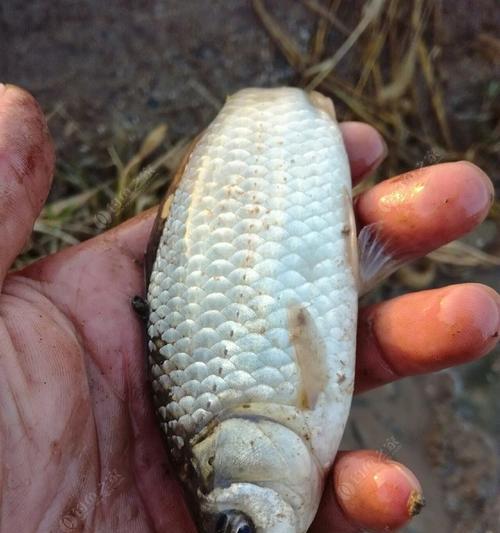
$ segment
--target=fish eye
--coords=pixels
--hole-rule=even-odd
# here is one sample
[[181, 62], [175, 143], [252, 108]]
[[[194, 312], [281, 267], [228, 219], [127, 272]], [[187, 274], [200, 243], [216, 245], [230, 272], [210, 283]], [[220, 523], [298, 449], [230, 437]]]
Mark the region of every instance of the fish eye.
[[255, 528], [251, 519], [243, 512], [236, 510], [230, 510], [220, 513], [217, 517], [215, 524], [215, 533], [255, 533]]

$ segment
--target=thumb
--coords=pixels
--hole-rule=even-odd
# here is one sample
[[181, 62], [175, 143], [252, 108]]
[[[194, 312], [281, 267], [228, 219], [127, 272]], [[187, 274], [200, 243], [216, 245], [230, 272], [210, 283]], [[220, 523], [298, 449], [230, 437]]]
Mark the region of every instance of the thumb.
[[54, 163], [54, 151], [44, 116], [35, 99], [28, 93], [17, 87], [0, 83], [0, 284], [31, 233], [35, 219], [39, 215], [47, 196], [52, 178]]

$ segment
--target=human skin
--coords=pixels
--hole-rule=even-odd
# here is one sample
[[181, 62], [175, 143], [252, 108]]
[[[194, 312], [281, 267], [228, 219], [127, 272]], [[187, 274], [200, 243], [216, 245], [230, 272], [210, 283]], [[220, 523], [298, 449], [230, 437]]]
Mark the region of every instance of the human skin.
[[[148, 393], [142, 325], [132, 311], [130, 299], [144, 290], [142, 259], [155, 212], [154, 208], [95, 238], [41, 260], [19, 272], [8, 271], [30, 235], [34, 221], [45, 202], [52, 179], [54, 152], [42, 114], [33, 97], [18, 88], [0, 85], [0, 455], [0, 531], [194, 532], [179, 486], [169, 467]], [[360, 310], [356, 388], [360, 392], [402, 377], [472, 361], [490, 351], [498, 341], [500, 298], [492, 289], [475, 283], [407, 295]], [[494, 189], [485, 174], [473, 164], [463, 162], [444, 164], [418, 170], [386, 181], [361, 194], [354, 203], [359, 225], [377, 222], [394, 255], [407, 259], [415, 258], [467, 232], [483, 220], [491, 204]], [[327, 480], [323, 502], [311, 532], [355, 533], [367, 528], [376, 531], [396, 529], [408, 521], [422, 492], [418, 481], [406, 467], [368, 450], [341, 452]], [[387, 152], [381, 138], [371, 126], [358, 123], [344, 123], [342, 129], [355, 182], [374, 171]]]

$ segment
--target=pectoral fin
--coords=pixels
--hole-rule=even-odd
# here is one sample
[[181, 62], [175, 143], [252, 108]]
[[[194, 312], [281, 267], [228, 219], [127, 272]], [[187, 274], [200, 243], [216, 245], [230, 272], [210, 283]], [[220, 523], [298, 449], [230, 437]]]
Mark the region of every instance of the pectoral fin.
[[374, 223], [363, 227], [357, 238], [359, 263], [358, 276], [358, 293], [360, 297], [365, 294], [400, 267], [406, 261], [396, 258], [389, 239], [382, 237], [381, 224]]
[[347, 222], [343, 229], [343, 234], [348, 241], [347, 246], [347, 260], [350, 265], [358, 287], [358, 295], [361, 296], [372, 290], [375, 286], [405, 263], [404, 258], [396, 258], [389, 239], [382, 237], [382, 223], [372, 224], [363, 227], [357, 236], [355, 216], [351, 197], [346, 188], [344, 195]]
[[328, 376], [325, 348], [324, 344], [312, 317], [305, 307], [301, 305], [289, 307], [288, 314], [288, 323], [290, 339], [294, 349], [297, 366], [300, 374], [300, 386], [297, 399], [297, 407], [307, 410], [314, 409], [319, 396], [327, 386]]

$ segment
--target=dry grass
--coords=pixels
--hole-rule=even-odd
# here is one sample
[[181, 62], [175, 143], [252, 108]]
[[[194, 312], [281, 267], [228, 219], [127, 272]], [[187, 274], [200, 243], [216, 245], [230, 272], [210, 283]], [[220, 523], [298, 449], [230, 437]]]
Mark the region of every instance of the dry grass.
[[[301, 0], [304, 10], [315, 18], [315, 29], [305, 50], [271, 11], [263, 0], [252, 0], [255, 12], [277, 46], [296, 73], [298, 85], [323, 92], [340, 104], [343, 118], [368, 121], [383, 134], [389, 145], [389, 155], [380, 171], [380, 176], [390, 176], [412, 168], [447, 160], [469, 159], [484, 167], [500, 153], [500, 124], [483, 135], [472, 145], [461, 149], [449, 124], [439, 72], [440, 50], [437, 37], [442, 30], [443, 20], [440, 1], [426, 0], [403, 2], [396, 0], [368, 0], [355, 23], [343, 21], [339, 13], [347, 0]], [[155, 204], [182, 155], [188, 139], [173, 143], [169, 138], [167, 125], [159, 124], [133, 153], [125, 132], [117, 131], [107, 147], [109, 162], [82, 159], [78, 167], [59, 165], [56, 181], [64, 197], [48, 203], [35, 226], [34, 236], [25, 253], [17, 262], [16, 267], [90, 237]], [[423, 268], [404, 270], [398, 278], [403, 284], [417, 288], [430, 285], [443, 264], [448, 269], [499, 265], [499, 259], [468, 244], [454, 243], [430, 255]], [[490, 35], [480, 34], [476, 43], [494, 58], [499, 48], [499, 40]], [[500, 89], [494, 85], [490, 94], [485, 95], [484, 108], [492, 107]], [[497, 201], [489, 216], [494, 220], [500, 221], [500, 205]], [[78, 127], [65, 115], [67, 131], [73, 135]], [[109, 178], [97, 182], [91, 176], [100, 171]], [[64, 196], [64, 184], [71, 185], [72, 195]], [[358, 65], [359, 69], [341, 68], [347, 63]], [[332, 35], [340, 44], [332, 46]], [[93, 139], [82, 139], [91, 145]], [[55, 114], [64, 112], [56, 109]]]
[[[317, 89], [343, 104], [343, 118], [366, 121], [373, 125], [384, 135], [389, 147], [389, 155], [377, 176], [392, 176], [407, 170], [443, 161], [466, 159], [487, 168], [493, 155], [500, 156], [500, 125], [465, 149], [460, 149], [460, 141], [454, 138], [447, 116], [444, 93], [439, 77], [439, 60], [440, 50], [437, 36], [443, 31], [442, 3], [431, 0], [415, 0], [403, 3], [396, 0], [367, 0], [357, 22], [352, 28], [339, 17], [343, 0], [300, 0], [304, 6], [318, 17], [308, 49], [304, 50], [267, 7], [265, 0], [253, 0], [255, 12], [284, 56], [297, 73], [299, 85], [308, 89]], [[395, 280], [415, 289], [426, 287], [434, 282], [441, 267], [449, 274], [455, 270], [463, 274], [463, 268], [491, 267], [500, 265], [500, 257], [487, 253], [468, 243], [456, 241], [430, 254], [427, 259], [416, 266], [403, 267]], [[480, 34], [477, 44], [494, 57], [499, 48], [499, 41], [491, 35]], [[488, 217], [498, 223], [500, 219], [500, 204], [497, 200]], [[329, 50], [329, 33], [336, 33], [342, 43]], [[343, 69], [338, 67], [349, 61], [360, 67], [356, 75], [353, 68]], [[494, 104], [494, 96], [485, 95], [484, 107], [490, 109]]]
[[[14, 268], [19, 268], [41, 257], [55, 252], [68, 245], [76, 244], [108, 229], [158, 203], [166, 184], [177, 167], [188, 144], [189, 139], [181, 139], [173, 144], [168, 137], [168, 129], [166, 124], [160, 124], [148, 134], [136, 152], [123, 159], [128, 152], [127, 148], [121, 149], [114, 145], [107, 146], [112, 169], [100, 169], [102, 174], [112, 176], [97, 185], [92, 178], [95, 171], [86, 173], [85, 167], [78, 172], [63, 165], [58, 167], [55, 178], [56, 185], [70, 184], [72, 189], [76, 188], [78, 192], [47, 203], [35, 224], [33, 234], [23, 254], [17, 259]], [[89, 162], [89, 169], [95, 168], [96, 162]]]

